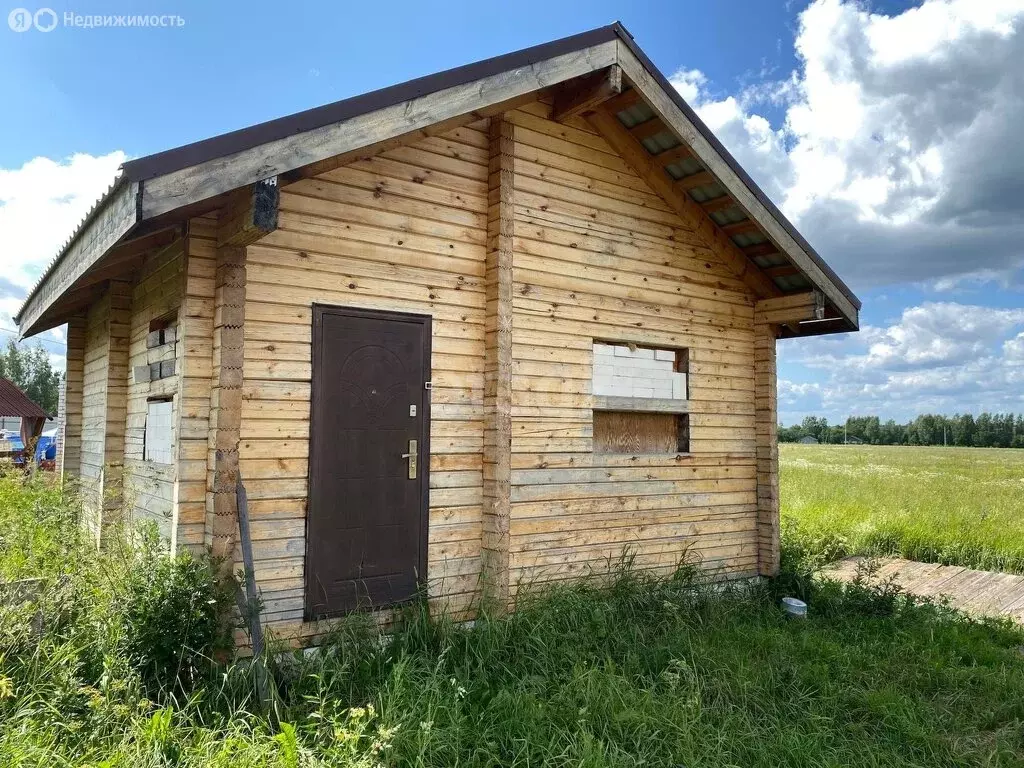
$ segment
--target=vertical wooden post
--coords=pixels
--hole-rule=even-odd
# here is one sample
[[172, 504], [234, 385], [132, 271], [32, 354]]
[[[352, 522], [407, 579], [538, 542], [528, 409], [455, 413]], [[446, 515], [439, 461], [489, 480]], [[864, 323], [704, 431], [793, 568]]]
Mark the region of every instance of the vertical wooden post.
[[776, 327], [771, 323], [757, 322], [755, 326], [755, 407], [757, 482], [757, 525], [758, 571], [761, 576], [773, 576], [778, 574], [780, 542], [777, 421], [778, 417], [777, 402]]
[[81, 472], [81, 459], [83, 412], [83, 386], [86, 328], [86, 319], [83, 313], [69, 319], [67, 329], [66, 363], [64, 389], [64, 419], [61, 430], [63, 437], [57, 452], [57, 476], [61, 482], [78, 478]]
[[101, 521], [99, 528], [100, 545], [104, 545], [105, 533], [112, 525], [124, 522], [123, 472], [124, 468], [131, 320], [132, 282], [125, 280], [111, 280], [108, 288], [109, 296], [108, 338], [105, 403], [106, 407], [106, 420], [104, 432]]
[[510, 561], [509, 546], [510, 528], [512, 368], [513, 218], [514, 185], [513, 180], [513, 125], [500, 116], [491, 118], [488, 205], [488, 232], [486, 262], [485, 371], [484, 410], [484, 497], [482, 547], [483, 572], [485, 595], [499, 611], [508, 607]]
[[276, 176], [259, 182], [235, 192], [218, 214], [216, 233], [216, 258], [212, 379], [211, 384], [210, 437], [213, 462], [209, 491], [212, 498], [212, 513], [207, 515], [207, 537], [211, 542], [211, 554], [222, 561], [222, 576], [231, 576], [238, 533], [238, 513], [236, 490], [239, 480], [239, 453], [244, 355], [244, 330], [246, 279], [246, 247], [277, 228], [280, 194]]
[[212, 214], [189, 220], [184, 245], [185, 267], [182, 274], [182, 298], [178, 324], [178, 359], [176, 363], [180, 379], [180, 395], [176, 412], [176, 425], [178, 460], [174, 494], [175, 499], [172, 538], [172, 553], [184, 548], [200, 551], [212, 545], [212, 536], [207, 524], [212, 515], [212, 498], [208, 498], [213, 468], [210, 415], [212, 378], [216, 263], [216, 219]]
[[246, 247], [222, 246], [217, 249], [215, 287], [215, 304], [210, 422], [210, 432], [214, 459], [211, 484], [213, 514], [207, 517], [212, 556], [221, 559], [224, 572], [229, 575], [233, 567], [237, 532], [237, 513], [236, 490], [239, 466], [238, 446], [240, 437], [244, 342], [243, 330], [246, 274], [245, 265]]

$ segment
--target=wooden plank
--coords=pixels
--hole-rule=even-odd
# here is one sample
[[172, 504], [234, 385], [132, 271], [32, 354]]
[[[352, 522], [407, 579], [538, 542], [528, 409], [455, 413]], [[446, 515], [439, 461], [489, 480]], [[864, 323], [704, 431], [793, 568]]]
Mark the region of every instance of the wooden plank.
[[594, 416], [594, 451], [598, 454], [663, 454], [679, 451], [679, 417], [670, 413], [653, 413], [633, 411], [595, 411]]
[[611, 114], [615, 114], [630, 108], [636, 104], [641, 100], [639, 92], [634, 89], [630, 89], [607, 101], [602, 106], [602, 110]]
[[266, 143], [257, 147], [207, 161], [146, 181], [141, 208], [144, 218], [149, 219], [171, 210], [233, 190], [263, 178], [280, 174], [387, 142], [386, 148], [410, 143], [430, 133], [434, 134], [501, 112], [518, 100], [531, 99], [533, 92], [615, 64], [616, 41], [609, 41], [520, 68], [422, 96], [333, 124]]
[[621, 68], [616, 64], [612, 64], [607, 70], [578, 78], [563, 85], [555, 94], [551, 119], [561, 123], [573, 117], [592, 111], [604, 102], [622, 92]]
[[762, 256], [769, 256], [779, 253], [779, 249], [771, 242], [766, 242], [753, 245], [745, 246], [741, 248], [744, 254], [751, 258]]
[[100, 484], [101, 503], [100, 542], [102, 546], [111, 527], [123, 522], [125, 439], [127, 400], [128, 362], [132, 284], [125, 280], [112, 280], [108, 285], [109, 310], [106, 320], [105, 397], [103, 404], [103, 466]]
[[[211, 441], [214, 452], [211, 486], [212, 498], [212, 515], [208, 515], [207, 522], [212, 557], [221, 561], [222, 578], [230, 577], [234, 565], [238, 526], [237, 491], [239, 480], [239, 445], [242, 429], [241, 411], [244, 363], [244, 323], [246, 299], [246, 246], [220, 245], [216, 251], [216, 285], [214, 314], [213, 345], [219, 352], [215, 359], [210, 392], [210, 419]], [[221, 211], [218, 221], [218, 241], [224, 243], [240, 238], [245, 242], [255, 235], [260, 228], [243, 222], [254, 217], [251, 211], [241, 217], [242, 224], [238, 224], [237, 207], [229, 206]], [[243, 208], [251, 205], [255, 196], [247, 192], [243, 199]], [[273, 216], [276, 228], [276, 209]]]
[[679, 145], [654, 155], [654, 160], [656, 164], [662, 167], [678, 163], [693, 157], [692, 151], [684, 144]]
[[486, 325], [495, 331], [488, 335], [484, 359], [485, 388], [484, 397], [484, 464], [487, 469], [483, 486], [482, 568], [485, 593], [498, 610], [504, 610], [509, 600], [509, 540], [511, 484], [513, 317], [512, 298], [515, 176], [513, 167], [515, 126], [502, 118], [493, 118], [491, 124], [491, 151], [489, 165], [489, 213], [486, 294]]
[[755, 329], [755, 354], [754, 358], [756, 443], [757, 457], [757, 542], [758, 572], [763, 576], [773, 576], [778, 573], [780, 553], [780, 520], [777, 427], [778, 423], [777, 390], [776, 329], [770, 323], [759, 323]]
[[232, 193], [230, 202], [219, 213], [217, 233], [217, 247], [233, 246], [244, 247], [253, 243], [277, 229], [280, 192], [277, 177], [270, 177], [244, 187]]
[[65, 413], [63, 451], [58, 453], [58, 475], [62, 483], [65, 479], [73, 480], [79, 476], [81, 471], [81, 464], [83, 413], [83, 384], [86, 335], [86, 315], [78, 314], [69, 319], [66, 335], [66, 359], [64, 388], [65, 394]]
[[699, 203], [706, 213], [711, 213], [732, 208], [736, 206], [735, 202], [728, 194]]
[[755, 318], [758, 323], [779, 324], [785, 324], [824, 318], [824, 296], [820, 291], [814, 290], [796, 294], [792, 294], [758, 301], [755, 305]]
[[775, 266], [766, 268], [763, 270], [770, 278], [787, 277], [798, 275], [799, 271], [795, 266], [787, 264], [785, 265]]
[[717, 182], [714, 177], [709, 171], [701, 171], [678, 179], [675, 183], [678, 188], [685, 192], [701, 187], [708, 186]]
[[648, 412], [679, 414], [689, 413], [689, 406], [688, 401], [677, 399], [630, 397], [602, 396], [596, 395], [592, 397], [594, 410]]
[[731, 237], [740, 234], [745, 234], [760, 231], [757, 223], [748, 219], [720, 226], [723, 233]]
[[648, 152], [622, 125], [617, 118], [604, 112], [595, 112], [587, 118], [594, 127], [651, 186], [683, 219], [695, 232], [756, 295], [764, 297], [778, 295], [778, 288], [761, 273], [685, 192], [679, 190], [661, 167], [656, 165]]
[[664, 132], [669, 132], [669, 129], [656, 117], [633, 126], [629, 130], [633, 137], [642, 142], [646, 139]]

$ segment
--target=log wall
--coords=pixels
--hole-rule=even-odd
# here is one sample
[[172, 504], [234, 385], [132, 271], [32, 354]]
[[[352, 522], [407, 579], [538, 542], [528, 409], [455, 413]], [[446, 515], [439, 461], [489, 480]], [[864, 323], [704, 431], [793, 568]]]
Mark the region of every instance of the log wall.
[[[511, 544], [512, 584], [559, 579], [602, 568], [629, 552], [636, 567], [669, 571], [685, 558], [733, 576], [754, 576], [758, 566], [753, 303], [750, 293], [598, 135], [579, 119], [565, 125], [548, 120], [548, 107], [539, 102], [506, 115], [513, 126], [514, 165], [513, 404]], [[690, 442], [689, 454], [630, 455], [593, 453], [592, 346], [595, 339], [688, 350]]]
[[182, 295], [178, 324], [179, 341], [178, 366], [180, 385], [176, 422], [178, 464], [177, 468], [174, 547], [201, 550], [211, 543], [206, 536], [209, 468], [211, 464], [209, 449], [211, 380], [213, 361], [215, 240], [216, 222], [213, 215], [190, 220], [184, 246], [185, 254]]
[[447, 607], [458, 613], [476, 592], [480, 575], [484, 385], [485, 245], [487, 222], [488, 135], [486, 123], [477, 123], [282, 188], [278, 229], [246, 249], [246, 292], [240, 468], [249, 496], [257, 580], [264, 596], [266, 618], [279, 634], [316, 632], [316, 627], [302, 626], [311, 364], [311, 306], [314, 302], [430, 314], [433, 318], [429, 578], [431, 596], [451, 598]]
[[[302, 622], [309, 443], [312, 303], [430, 314], [433, 320], [429, 562], [429, 593], [457, 614], [470, 610], [481, 586], [482, 552], [499, 597], [513, 598], [522, 583], [570, 578], [632, 554], [634, 567], [668, 571], [686, 559], [734, 577], [771, 572], [777, 539], [777, 485], [771, 441], [774, 421], [774, 339], [770, 328], [755, 329], [752, 295], [725, 265], [583, 120], [556, 123], [548, 119], [549, 105], [538, 101], [494, 120], [475, 123], [282, 187], [278, 229], [245, 248], [245, 290], [239, 467], [249, 495], [257, 579], [264, 601], [264, 618], [279, 635], [311, 637], [322, 628]], [[216, 214], [190, 220], [185, 238], [139, 273], [131, 311], [131, 363], [142, 357], [149, 320], [176, 305], [179, 310], [175, 381], [160, 385], [175, 396], [177, 466], [171, 476], [158, 478], [160, 503], [171, 489], [171, 548], [209, 546], [213, 540], [215, 444], [210, 440], [219, 401], [214, 375], [219, 366]], [[687, 350], [689, 451], [644, 455], [594, 452], [593, 341]], [[69, 336], [69, 373], [81, 348], [81, 440], [68, 410], [68, 458], [78, 449], [83, 486], [95, 499], [102, 490], [102, 468], [112, 449], [110, 407], [117, 407], [114, 383], [129, 381], [128, 365], [110, 365], [117, 338], [117, 292], [96, 303]], [[131, 479], [155, 480], [137, 465], [139, 418], [153, 389], [131, 386], [123, 412], [121, 445]], [[75, 377], [69, 375], [69, 410], [75, 397]]]
[[[162, 361], [177, 360], [179, 340], [151, 349], [147, 345], [151, 321], [180, 310], [183, 283], [184, 243], [180, 240], [160, 251], [149, 255], [136, 275], [132, 291], [127, 377], [127, 413], [124, 440], [124, 460], [125, 500], [136, 520], [149, 520], [157, 525], [162, 537], [170, 543], [173, 539], [176, 463], [163, 464], [145, 460], [144, 451], [149, 399], [156, 397], [171, 397], [175, 413], [180, 406], [178, 399], [179, 378], [177, 364], [173, 376], [152, 380], [135, 378], [133, 369]], [[177, 443], [176, 429], [171, 437]]]
[[102, 498], [102, 475], [103, 471], [106, 415], [106, 379], [108, 360], [109, 332], [108, 325], [110, 301], [109, 293], [92, 305], [88, 311], [85, 322], [85, 334], [83, 354], [82, 403], [82, 416], [78, 474], [85, 522], [98, 541]]
[[65, 407], [65, 417], [63, 427], [63, 444], [57, 456], [59, 473], [62, 482], [67, 482], [77, 488], [77, 482], [81, 472], [84, 362], [86, 331], [86, 315], [80, 314], [70, 318], [67, 327], [67, 338], [64, 393]]

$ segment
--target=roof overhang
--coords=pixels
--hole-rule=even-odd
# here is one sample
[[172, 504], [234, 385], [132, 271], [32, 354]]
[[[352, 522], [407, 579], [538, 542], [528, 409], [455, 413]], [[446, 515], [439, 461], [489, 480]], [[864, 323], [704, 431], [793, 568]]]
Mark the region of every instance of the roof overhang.
[[94, 207], [30, 293], [15, 320], [23, 337], [63, 323], [88, 300], [89, 274], [125, 262], [124, 252], [135, 252], [138, 239], [160, 233], [193, 216], [215, 209], [231, 191], [273, 176], [288, 180], [307, 176], [422, 136], [432, 135], [511, 109], [562, 83], [617, 65], [634, 89], [788, 259], [828, 299], [831, 315], [814, 328], [801, 328], [799, 335], [857, 329], [859, 301], [740, 167], [618, 23], [606, 27], [418, 79], [125, 163], [120, 177]]

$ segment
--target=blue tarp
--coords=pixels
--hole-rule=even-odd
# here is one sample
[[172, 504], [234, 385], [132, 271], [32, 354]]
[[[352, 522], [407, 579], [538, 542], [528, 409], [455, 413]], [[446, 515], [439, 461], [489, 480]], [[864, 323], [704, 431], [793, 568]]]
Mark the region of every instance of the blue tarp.
[[[54, 460], [56, 456], [56, 450], [55, 431], [52, 430], [41, 435], [38, 441], [36, 449], [36, 461], [47, 460]], [[20, 451], [24, 449], [24, 445], [19, 435], [12, 435], [7, 438], [7, 442], [11, 444], [11, 450]]]

